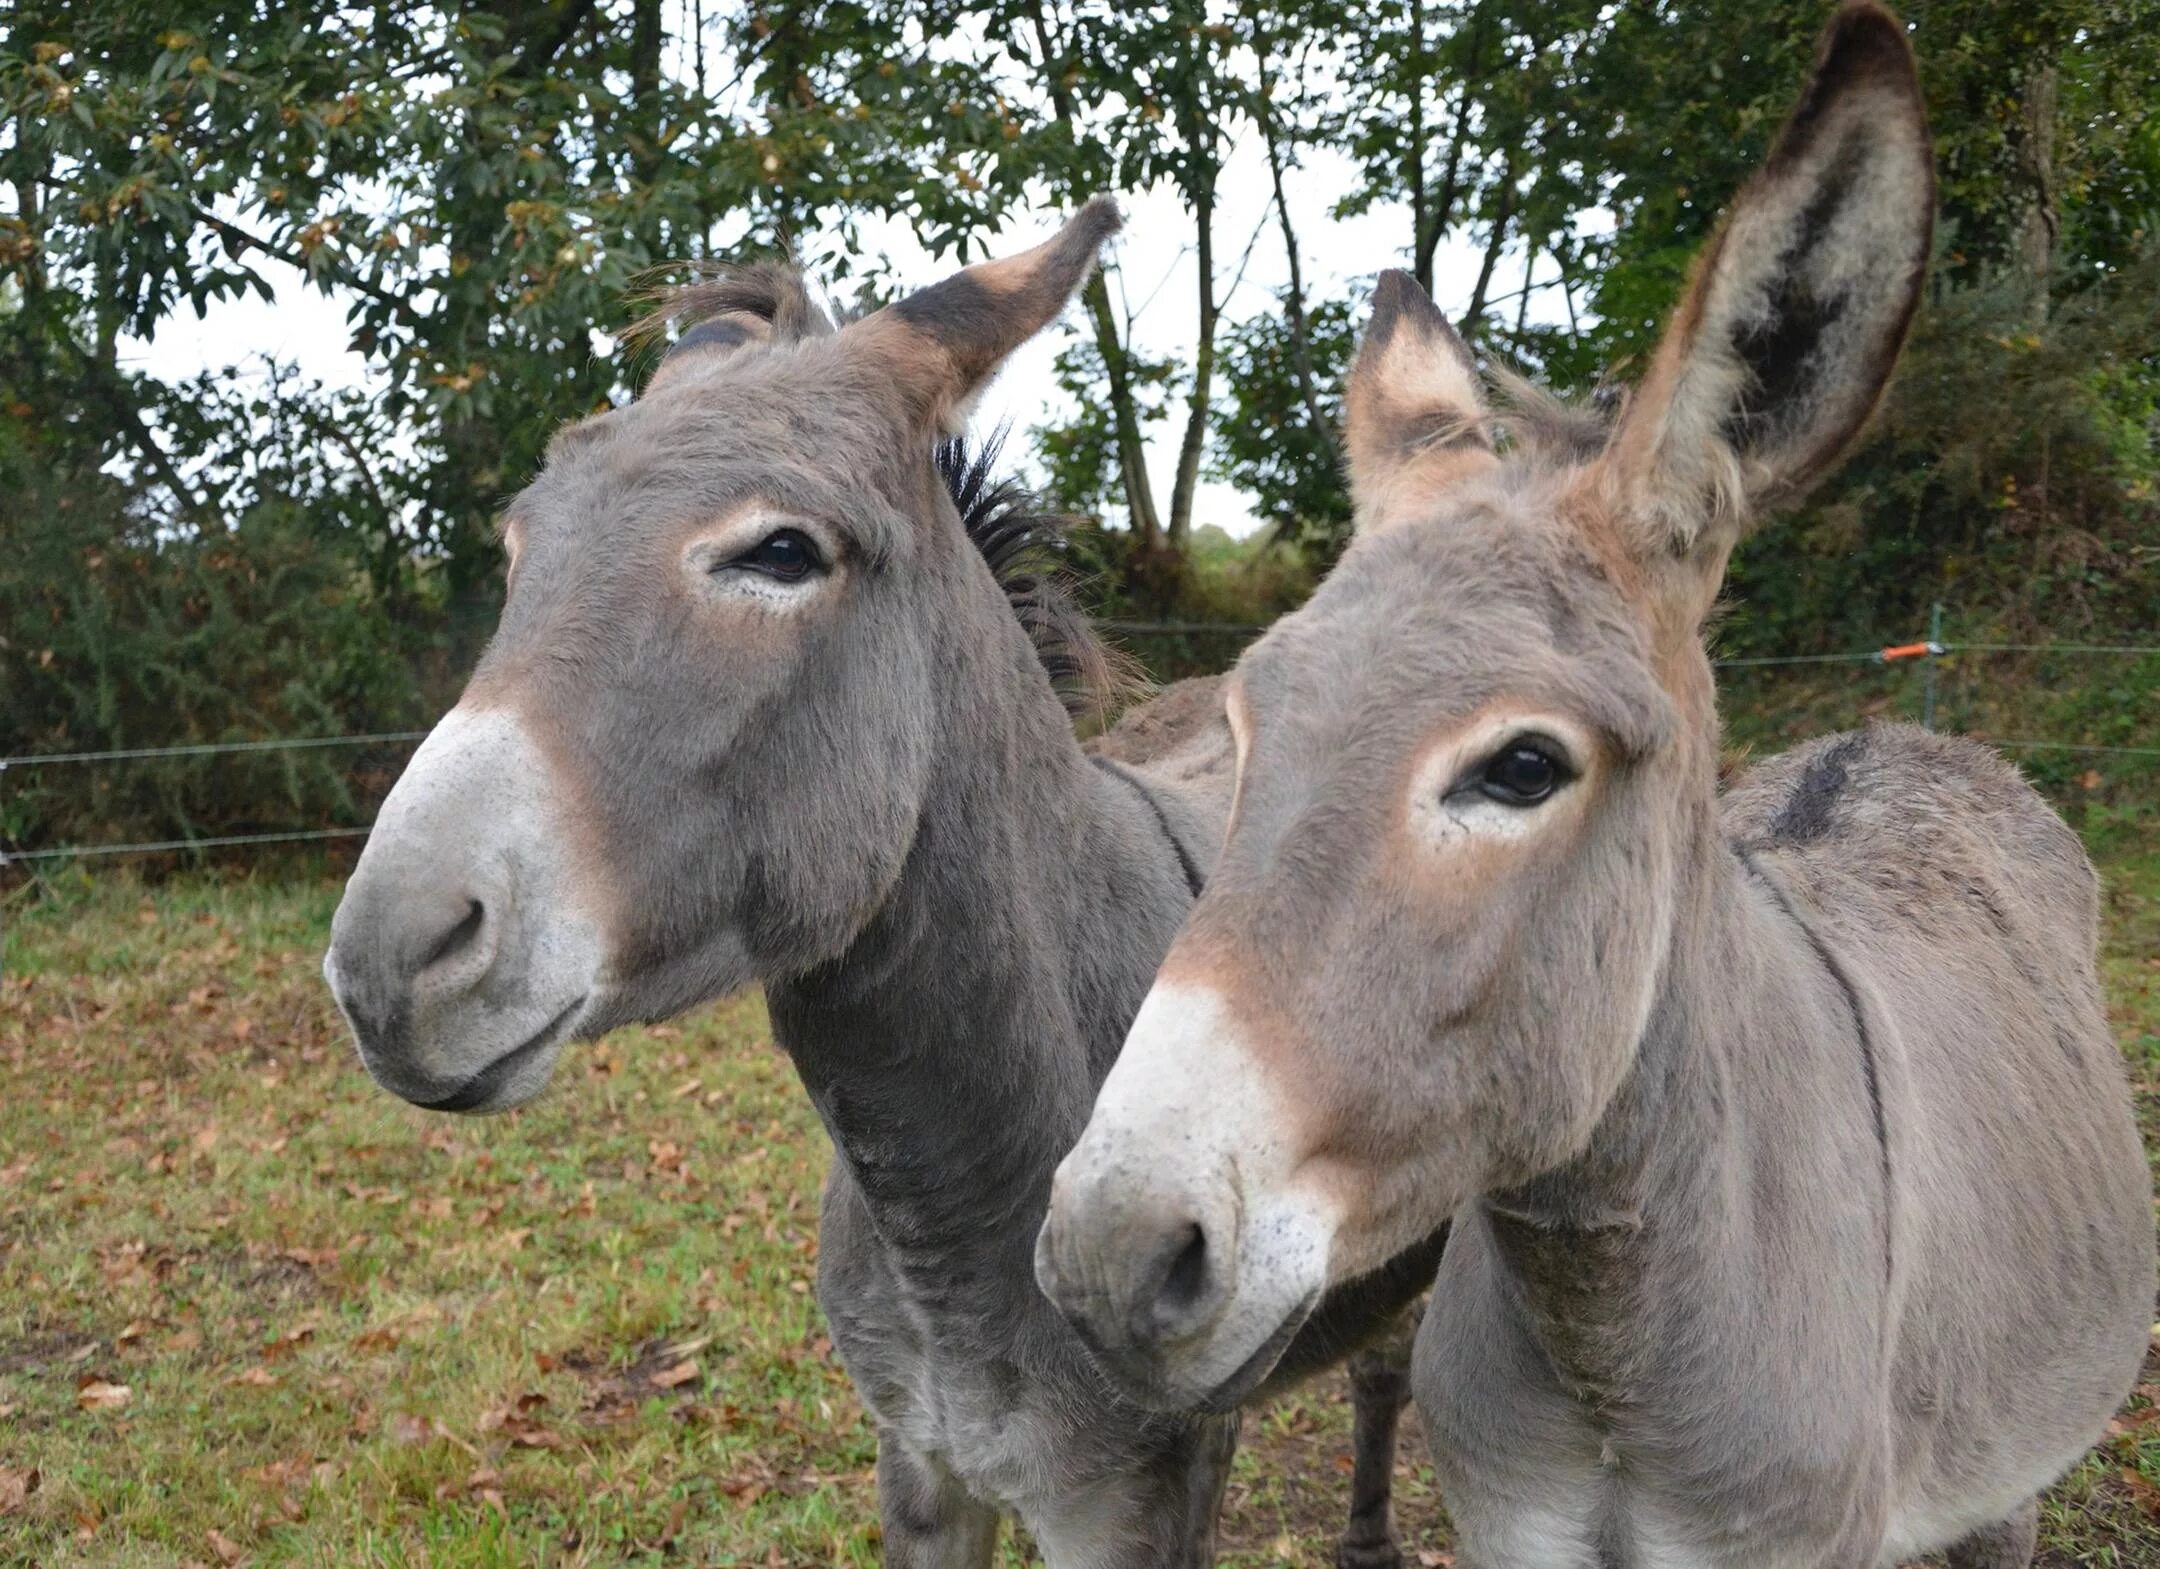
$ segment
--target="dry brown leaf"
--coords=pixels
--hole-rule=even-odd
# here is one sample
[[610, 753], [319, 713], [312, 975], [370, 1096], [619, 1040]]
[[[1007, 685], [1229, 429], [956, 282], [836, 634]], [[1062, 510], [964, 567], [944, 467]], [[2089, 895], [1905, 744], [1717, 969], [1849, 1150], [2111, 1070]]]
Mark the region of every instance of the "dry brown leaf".
[[674, 1388], [689, 1382], [700, 1375], [699, 1362], [693, 1357], [670, 1367], [662, 1369], [650, 1375], [649, 1382], [656, 1388]]
[[240, 1546], [215, 1528], [206, 1531], [206, 1542], [220, 1563], [231, 1569], [240, 1563], [244, 1555]]
[[94, 1375], [87, 1375], [78, 1383], [76, 1398], [78, 1405], [87, 1410], [118, 1410], [128, 1405], [132, 1398], [132, 1388], [126, 1384], [114, 1383]]
[[30, 1496], [38, 1491], [42, 1480], [40, 1470], [34, 1467], [24, 1470], [0, 1466], [0, 1517], [22, 1510]]
[[278, 1384], [279, 1380], [277, 1375], [261, 1365], [254, 1365], [234, 1377], [233, 1382], [256, 1387], [273, 1387]]
[[2141, 1511], [2151, 1518], [2160, 1521], [2160, 1486], [2135, 1469], [2124, 1466], [2119, 1473], [2123, 1482]]

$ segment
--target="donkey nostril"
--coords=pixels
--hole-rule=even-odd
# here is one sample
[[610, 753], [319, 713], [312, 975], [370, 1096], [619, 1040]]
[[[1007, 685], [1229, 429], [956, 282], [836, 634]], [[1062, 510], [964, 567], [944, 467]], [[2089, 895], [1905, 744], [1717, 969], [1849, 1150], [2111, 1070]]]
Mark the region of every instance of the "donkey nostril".
[[439, 938], [423, 959], [420, 969], [424, 972], [456, 956], [475, 942], [484, 928], [486, 917], [485, 906], [478, 900], [471, 900], [466, 914]]
[[1205, 1317], [1216, 1293], [1212, 1257], [1203, 1228], [1194, 1222], [1163, 1251], [1167, 1261], [1148, 1311], [1157, 1335], [1176, 1336], [1194, 1327]]

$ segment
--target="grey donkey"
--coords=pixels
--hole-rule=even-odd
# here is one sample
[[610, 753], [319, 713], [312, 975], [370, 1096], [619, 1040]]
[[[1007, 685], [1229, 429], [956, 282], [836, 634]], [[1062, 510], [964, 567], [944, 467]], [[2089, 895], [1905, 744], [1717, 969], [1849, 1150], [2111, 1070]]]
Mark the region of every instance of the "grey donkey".
[[1229, 838], [1056, 1185], [1038, 1256], [1039, 1277], [1137, 1398], [1184, 1407], [1267, 1360], [1326, 1291], [1450, 1216], [1455, 1226], [1417, 1344], [1412, 1383], [1466, 1569], [1869, 1569], [1945, 1549], [1955, 1569], [2021, 1569], [2033, 1555], [2037, 1496], [2099, 1436], [2145, 1355], [2155, 1287], [2151, 1184], [2095, 978], [2096, 879], [2077, 839], [2019, 776], [1982, 745], [1891, 724], [1822, 740], [1753, 769], [1720, 801], [1715, 690], [1699, 630], [1749, 520], [1799, 496], [1862, 426], [1890, 372], [1922, 285], [1933, 206], [1930, 150], [1908, 40], [1886, 12], [1864, 3], [1837, 13], [1797, 108], [1708, 248], [1645, 378], [1607, 429], [1523, 391], [1502, 451], [1468, 351], [1405, 275], [1384, 276], [1349, 386], [1348, 441], [1360, 536], [1318, 594], [1247, 653], [1225, 686], [1238, 764]]
[[[883, 1544], [894, 1565], [971, 1569], [990, 1562], [1001, 1512], [1024, 1520], [1053, 1566], [1209, 1563], [1237, 1417], [1149, 1414], [1111, 1390], [1033, 1282], [1031, 1255], [1055, 1162], [1070, 1145], [1222, 837], [1230, 752], [1216, 703], [1173, 691], [1091, 756], [1078, 744], [1048, 669], [1096, 662], [1084, 619], [1024, 566], [1030, 522], [932, 449], [1005, 355], [1057, 315], [1118, 220], [1103, 200], [1034, 252], [983, 264], [837, 330], [792, 274], [772, 269], [701, 285], [676, 303], [689, 324], [638, 402], [563, 430], [540, 477], [507, 509], [509, 585], [501, 623], [459, 703], [424, 742], [387, 802], [338, 910], [325, 971], [375, 1079], [412, 1102], [446, 1111], [499, 1111], [540, 1093], [564, 1045], [763, 982], [774, 1025], [833, 1139], [817, 1287], [836, 1347], [878, 1426]], [[1426, 1238], [1331, 1300], [1286, 1358], [1286, 1378], [1341, 1357], [1430, 1284], [1439, 1239]], [[1387, 1389], [1369, 1376], [1368, 1445], [1349, 1557], [1386, 1564]]]

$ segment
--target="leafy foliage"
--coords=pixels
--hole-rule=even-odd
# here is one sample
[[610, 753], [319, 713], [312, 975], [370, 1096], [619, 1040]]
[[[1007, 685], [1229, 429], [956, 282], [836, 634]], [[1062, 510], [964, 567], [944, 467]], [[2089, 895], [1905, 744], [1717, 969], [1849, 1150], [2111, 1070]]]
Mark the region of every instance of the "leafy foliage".
[[[1467, 296], [1441, 299], [1484, 351], [1573, 392], [1635, 374], [1716, 214], [1761, 155], [1805, 68], [1824, 0], [1371, 0], [1350, 12], [1301, 0], [1101, 8], [1047, 0], [820, 0], [773, 6], [586, 0], [333, 8], [327, 13], [191, 0], [150, 10], [112, 0], [24, 0], [0, 41], [0, 457], [9, 491], [0, 749], [170, 741], [329, 723], [382, 729], [427, 706], [491, 620], [499, 584], [492, 518], [563, 420], [628, 395], [643, 367], [612, 349], [648, 269], [675, 261], [791, 247], [814, 273], [878, 296], [892, 283], [862, 244], [871, 220], [905, 222], [937, 255], [969, 261], [1015, 217], [1106, 190], [1174, 193], [1201, 269], [1188, 351], [1142, 353], [1109, 285], [1091, 284], [1058, 373], [1075, 409], [1034, 432], [1052, 495], [1105, 521], [1088, 545], [1107, 606], [1134, 614], [1255, 619], [1343, 548], [1349, 527], [1334, 430], [1364, 284], [1310, 286], [1300, 270], [1262, 309], [1223, 310], [1243, 235], [1215, 239], [1232, 151], [1264, 147], [1280, 247], [1294, 263], [1315, 249], [1281, 192], [1318, 167], [1347, 171], [1332, 210], [1396, 226], [1371, 263], [1431, 273], [1444, 236], [1467, 236], [1482, 261]], [[1742, 553], [1735, 650], [1828, 648], [1914, 624], [1934, 598], [2006, 630], [2156, 629], [2156, 253], [2160, 196], [2160, 0], [1909, 0], [1942, 170], [1935, 288], [1883, 422], [1832, 488]], [[130, 364], [123, 345], [241, 295], [269, 299], [294, 276], [342, 304], [367, 393], [310, 386], [278, 366], [168, 386]], [[1235, 483], [1300, 562], [1223, 567], [1194, 505], [1203, 473]], [[114, 822], [315, 819], [337, 803], [284, 785], [222, 813], [150, 790], [110, 805]], [[60, 800], [15, 793], [9, 830], [48, 835]], [[1177, 433], [1171, 473], [1152, 473], [1150, 436]]]

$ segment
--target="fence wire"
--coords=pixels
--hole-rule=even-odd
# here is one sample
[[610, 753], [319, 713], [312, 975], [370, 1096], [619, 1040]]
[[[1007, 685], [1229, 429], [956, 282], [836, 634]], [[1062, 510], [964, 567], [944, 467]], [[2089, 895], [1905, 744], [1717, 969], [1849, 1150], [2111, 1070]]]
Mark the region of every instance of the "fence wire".
[[22, 755], [0, 757], [0, 771], [18, 767], [97, 763], [210, 755], [415, 742], [425, 738], [426, 730], [352, 735], [191, 744], [179, 746]]
[[[1763, 656], [1740, 656], [1711, 660], [1717, 669], [1760, 668], [1839, 664], [1929, 662], [1963, 653], [2160, 657], [2160, 644], [1949, 642], [1934, 639], [1862, 651]], [[418, 730], [53, 753], [0, 756], [0, 777], [10, 770], [62, 765], [87, 765], [293, 750], [398, 745], [422, 741], [429, 732]], [[193, 853], [214, 849], [342, 840], [367, 837], [370, 825], [121, 843], [62, 846], [17, 851], [0, 847], [0, 868], [17, 863], [129, 855]], [[1107, 631], [1136, 636], [1258, 636], [1266, 626], [1205, 622], [1103, 621], [1097, 624]], [[1997, 748], [2160, 759], [2160, 748], [2020, 738], [1973, 737]]]

